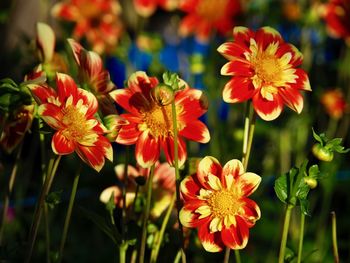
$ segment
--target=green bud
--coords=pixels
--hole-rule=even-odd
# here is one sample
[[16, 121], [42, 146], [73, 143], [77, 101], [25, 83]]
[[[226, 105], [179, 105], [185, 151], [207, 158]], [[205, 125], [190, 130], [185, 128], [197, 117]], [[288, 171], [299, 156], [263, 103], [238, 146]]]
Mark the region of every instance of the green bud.
[[334, 155], [332, 150], [328, 149], [325, 147], [323, 147], [319, 144], [315, 144], [312, 148], [312, 152], [316, 158], [317, 158], [322, 161], [329, 162], [333, 160]]
[[151, 92], [151, 96], [154, 100], [159, 106], [164, 106], [168, 105], [172, 103], [174, 99], [174, 92], [172, 88], [169, 85], [165, 84], [159, 84], [159, 85], [152, 89]]
[[316, 179], [311, 177], [305, 177], [303, 178], [305, 183], [311, 188], [309, 189], [313, 189], [316, 188], [318, 183]]

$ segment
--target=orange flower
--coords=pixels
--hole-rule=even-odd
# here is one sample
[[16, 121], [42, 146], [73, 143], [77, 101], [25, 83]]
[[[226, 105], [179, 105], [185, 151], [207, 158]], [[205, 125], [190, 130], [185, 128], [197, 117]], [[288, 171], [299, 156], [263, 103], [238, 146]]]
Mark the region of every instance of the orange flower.
[[152, 15], [156, 10], [158, 5], [159, 6], [166, 10], [170, 11], [176, 9], [179, 0], [133, 0], [133, 5], [134, 3], [135, 10], [140, 16], [144, 17], [148, 17]]
[[75, 151], [81, 159], [97, 171], [100, 171], [104, 164], [106, 158], [113, 161], [113, 152], [112, 147], [108, 140], [103, 135], [105, 129], [93, 115], [97, 112], [98, 104], [96, 99], [93, 94], [77, 87], [74, 81], [70, 76], [61, 73], [57, 73], [56, 78], [57, 91], [45, 85], [39, 85], [35, 84], [29, 85], [31, 92], [39, 105], [38, 109], [38, 113], [45, 122], [54, 129], [57, 130], [52, 139], [52, 148], [55, 154], [62, 155], [70, 154]]
[[252, 99], [253, 105], [258, 115], [263, 119], [268, 121], [276, 119], [281, 114], [284, 104], [296, 112], [300, 113], [303, 108], [303, 98], [299, 91], [304, 90], [311, 91], [308, 77], [305, 71], [297, 67], [302, 63], [302, 55], [295, 46], [285, 42], [277, 31], [269, 27], [265, 27], [261, 28], [256, 32], [244, 27], [235, 27], [233, 33], [234, 41], [222, 44], [218, 49], [221, 54], [230, 61], [222, 67], [221, 74], [232, 76], [231, 80], [226, 84], [223, 93], [223, 98], [225, 102], [232, 103], [241, 102]]
[[184, 201], [183, 207], [180, 211], [179, 217], [182, 225], [191, 228], [198, 228], [198, 236], [205, 250], [211, 252], [216, 252], [220, 251], [226, 246], [232, 249], [242, 249], [247, 245], [249, 234], [249, 230], [260, 217], [260, 210], [257, 204], [247, 197], [251, 195], [257, 188], [262, 178], [254, 173], [245, 172], [242, 164], [239, 160], [233, 159], [222, 167], [215, 157], [207, 156], [200, 161], [197, 169], [197, 173], [187, 177], [181, 182], [180, 190]]
[[179, 34], [183, 36], [187, 36], [193, 33], [197, 36], [199, 40], [206, 42], [209, 38], [213, 30], [217, 30], [219, 33], [224, 34], [228, 33], [233, 27], [233, 19], [241, 10], [241, 8], [239, 0], [182, 0], [179, 5], [179, 9], [183, 11], [187, 14], [181, 22], [179, 30]]
[[[118, 89], [110, 93], [113, 99], [128, 112], [120, 115], [120, 116], [130, 123], [122, 126], [118, 135], [116, 142], [127, 145], [136, 144], [136, 160], [141, 167], [149, 167], [159, 159], [161, 147], [163, 149], [168, 162], [174, 164], [174, 145], [172, 111], [171, 104], [164, 105], [160, 105], [158, 100], [152, 97], [151, 93], [158, 84], [158, 80], [154, 77], [148, 77], [145, 72], [136, 72], [130, 76], [128, 83], [128, 87], [124, 89]], [[209, 142], [210, 136], [207, 127], [197, 119], [207, 111], [207, 102], [204, 98], [202, 91], [190, 88], [184, 83], [186, 88], [175, 93], [175, 101], [177, 117], [178, 139], [178, 148], [179, 166], [183, 165], [187, 157], [186, 146], [183, 138], [203, 143]], [[162, 98], [168, 100], [167, 96]]]
[[321, 98], [321, 102], [325, 108], [326, 112], [333, 118], [338, 119], [342, 117], [347, 108], [347, 103], [341, 90], [337, 89], [333, 89], [335, 90], [329, 90], [323, 93], [322, 97]]
[[99, 53], [108, 52], [112, 51], [116, 45], [122, 31], [122, 24], [119, 18], [121, 12], [121, 8], [118, 1], [114, 0], [65, 0], [64, 2], [58, 3], [53, 7], [52, 11], [53, 17], [58, 17], [65, 20], [72, 21], [76, 23], [73, 34], [74, 38], [79, 39], [85, 36], [88, 41], [93, 46], [93, 50]]
[[[150, 212], [152, 217], [157, 218], [162, 214], [169, 205], [171, 201], [172, 196], [175, 191], [175, 169], [167, 163], [161, 163], [161, 164], [157, 162], [155, 166], [154, 173], [152, 188], [153, 188], [153, 197], [154, 203]], [[126, 190], [126, 207], [129, 207], [133, 202], [135, 198], [136, 185], [135, 180], [138, 177], [143, 177], [147, 179], [150, 169], [138, 168], [128, 165], [128, 187]], [[123, 200], [122, 191], [121, 187], [117, 186], [112, 186], [107, 188], [101, 193], [100, 197], [100, 201], [104, 203], [108, 202], [113, 192], [114, 197], [114, 201], [117, 206], [121, 208], [123, 207]], [[124, 169], [125, 165], [121, 164], [116, 166], [115, 169], [116, 174], [119, 181], [123, 182], [125, 177], [124, 174]]]
[[324, 7], [324, 18], [327, 24], [327, 28], [330, 35], [336, 37], [345, 39], [350, 44], [350, 2], [347, 0], [330, 0]]

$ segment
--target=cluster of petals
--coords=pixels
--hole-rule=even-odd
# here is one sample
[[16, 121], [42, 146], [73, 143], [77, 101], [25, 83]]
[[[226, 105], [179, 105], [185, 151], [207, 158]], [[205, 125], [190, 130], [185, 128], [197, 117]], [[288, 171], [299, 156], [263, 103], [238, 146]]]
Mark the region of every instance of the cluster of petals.
[[116, 0], [65, 0], [54, 5], [52, 12], [53, 16], [69, 21], [75, 22], [75, 26], [73, 34], [74, 38], [79, 40], [80, 38], [85, 37], [92, 46], [94, 51], [99, 53], [108, 52], [115, 47], [123, 29], [122, 23], [119, 17], [121, 10], [120, 3]]
[[342, 38], [346, 40], [346, 42], [350, 44], [350, 2], [347, 0], [329, 0], [329, 2], [323, 6], [322, 10], [322, 14], [326, 22], [328, 31], [331, 36], [338, 38]]
[[[161, 163], [157, 162], [155, 166], [152, 187], [153, 188], [152, 195], [153, 205], [150, 214], [153, 218], [158, 218], [170, 204], [173, 195], [175, 191], [175, 169], [167, 163]], [[125, 198], [126, 202], [126, 209], [135, 201], [136, 195], [136, 181], [138, 177], [142, 177], [147, 180], [149, 173], [149, 168], [134, 167], [128, 164], [127, 175], [127, 179], [128, 181]], [[122, 188], [118, 186], [110, 186], [103, 191], [100, 195], [100, 201], [104, 203], [108, 202], [113, 194], [115, 204], [121, 209], [123, 206], [123, 195]], [[119, 181], [124, 183], [125, 177], [125, 165], [121, 164], [115, 167], [115, 172]]]
[[186, 13], [180, 24], [179, 35], [186, 36], [193, 34], [201, 41], [207, 42], [214, 30], [223, 35], [227, 34], [232, 28], [234, 24], [233, 18], [241, 12], [241, 5], [239, 0], [215, 0], [217, 1], [209, 0], [180, 0], [179, 9]]
[[73, 79], [68, 75], [61, 73], [56, 73], [56, 90], [44, 84], [34, 84], [28, 85], [31, 91], [33, 96], [39, 105], [38, 110], [39, 116], [50, 126], [56, 131], [53, 136], [51, 145], [55, 154], [62, 155], [72, 154], [75, 151], [81, 159], [97, 171], [100, 171], [104, 164], [106, 158], [111, 161], [113, 160], [113, 152], [112, 147], [108, 140], [103, 136], [105, 129], [94, 116], [98, 108], [98, 103], [96, 97], [91, 93], [85, 90], [78, 88]]
[[333, 118], [338, 119], [342, 117], [348, 108], [348, 104], [345, 99], [343, 92], [339, 89], [332, 89], [324, 92], [321, 97], [321, 103], [324, 107], [329, 116]]
[[279, 33], [275, 30], [269, 27], [262, 27], [255, 32], [245, 27], [235, 27], [233, 31], [234, 42], [227, 42], [221, 45], [218, 50], [229, 62], [224, 65], [221, 70], [222, 75], [232, 76], [230, 80], [225, 86], [223, 92], [223, 101], [230, 103], [234, 103], [252, 100], [254, 108], [258, 115], [263, 119], [268, 121], [276, 119], [281, 113], [284, 105], [299, 113], [303, 110], [303, 98], [301, 94], [301, 90], [311, 91], [309, 80], [306, 72], [298, 66], [302, 64], [303, 57], [296, 47], [291, 44], [285, 42]]
[[87, 85], [89, 90], [97, 97], [99, 104], [100, 109], [104, 115], [116, 113], [116, 110], [113, 102], [109, 94], [115, 87], [115, 86], [110, 79], [110, 75], [108, 71], [104, 69], [103, 65], [103, 61], [99, 55], [93, 51], [88, 51], [82, 47], [79, 43], [72, 39], [68, 39], [68, 42], [72, 50], [74, 58], [78, 66], [79, 70], [79, 75], [81, 82]]
[[[114, 90], [110, 94], [115, 101], [128, 112], [119, 115], [129, 123], [122, 126], [117, 137], [116, 142], [126, 145], [136, 144], [135, 152], [136, 160], [141, 167], [147, 168], [154, 164], [160, 157], [160, 150], [163, 149], [166, 159], [170, 164], [174, 164], [174, 143], [172, 107], [171, 104], [165, 105], [159, 105], [156, 100], [152, 97], [151, 92], [159, 83], [157, 78], [153, 77], [148, 77], [145, 72], [136, 72], [130, 76], [126, 88]], [[175, 93], [174, 99], [176, 111], [176, 118], [178, 134], [178, 154], [179, 166], [183, 165], [187, 156], [186, 146], [184, 138], [198, 142], [205, 143], [210, 140], [210, 135], [206, 125], [197, 119], [206, 112], [208, 107], [208, 103], [202, 91], [190, 88], [186, 83], [185, 88]]]
[[245, 172], [242, 163], [238, 160], [234, 159], [229, 161], [222, 167], [216, 158], [208, 156], [200, 160], [196, 173], [185, 178], [181, 183], [180, 189], [184, 203], [179, 215], [180, 221], [183, 226], [190, 228], [198, 228], [198, 236], [205, 250], [211, 252], [217, 252], [226, 247], [233, 249], [243, 249], [247, 244], [249, 236], [249, 230], [261, 216], [259, 206], [252, 200], [248, 198], [257, 188], [261, 181], [261, 177], [252, 172]]
[[133, 4], [137, 13], [138, 14], [143, 17], [148, 17], [152, 15], [156, 11], [158, 6], [168, 11], [170, 11], [175, 10], [178, 5], [179, 0], [133, 0]]

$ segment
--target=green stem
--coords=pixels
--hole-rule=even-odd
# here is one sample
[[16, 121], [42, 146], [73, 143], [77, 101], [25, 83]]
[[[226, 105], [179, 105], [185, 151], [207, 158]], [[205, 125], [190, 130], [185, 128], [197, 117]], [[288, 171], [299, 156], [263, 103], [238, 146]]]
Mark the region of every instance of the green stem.
[[241, 260], [239, 250], [234, 250], [235, 254], [236, 263], [241, 263]]
[[154, 250], [152, 251], [151, 258], [151, 262], [156, 262], [159, 252], [160, 248], [163, 238], [167, 224], [170, 218], [170, 216], [174, 206], [176, 198], [176, 195], [175, 192], [171, 200], [171, 203], [170, 203], [165, 216], [163, 220], [161, 228], [159, 234], [158, 238], [155, 242]]
[[291, 212], [294, 206], [290, 205], [287, 205], [284, 222], [282, 236], [280, 247], [278, 263], [283, 263], [284, 261], [285, 252], [287, 240], [289, 228], [290, 220], [291, 216]]
[[[128, 174], [129, 156], [129, 152], [128, 147], [126, 147], [125, 152], [124, 174], [124, 179], [122, 191], [123, 200], [122, 215], [122, 234], [123, 240], [126, 240], [126, 192], [128, 185]], [[126, 250], [125, 251], [126, 253]]]
[[68, 207], [64, 225], [62, 237], [60, 245], [59, 254], [59, 258], [57, 262], [61, 263], [63, 256], [64, 248], [66, 241], [69, 227], [72, 213], [73, 208], [75, 199], [81, 171], [81, 166], [80, 166], [75, 176], [71, 193]]
[[333, 250], [334, 260], [335, 263], [339, 263], [339, 259], [338, 248], [337, 241], [336, 224], [336, 215], [334, 211], [331, 212], [332, 224], [332, 246]]
[[149, 176], [147, 182], [147, 191], [146, 208], [143, 219], [142, 234], [140, 251], [139, 260], [140, 263], [143, 263], [144, 261], [145, 252], [147, 233], [147, 225], [150, 212], [151, 199], [152, 195], [152, 183], [154, 174], [154, 170], [155, 166], [154, 163], [151, 167]]
[[302, 256], [303, 242], [304, 234], [305, 218], [305, 214], [301, 212], [301, 216], [300, 229], [299, 246], [298, 251], [297, 263], [300, 263], [301, 261]]
[[46, 257], [47, 263], [49, 263], [51, 262], [50, 255], [50, 233], [49, 228], [50, 230], [49, 223], [49, 215], [48, 206], [45, 202], [44, 207], [44, 218], [45, 230], [45, 234], [46, 252]]
[[121, 244], [119, 248], [119, 262], [121, 263], [125, 263], [126, 261], [126, 253], [128, 246], [125, 242], [124, 244]]
[[172, 118], [173, 124], [174, 154], [174, 164], [176, 179], [176, 200], [178, 216], [179, 232], [179, 239], [181, 243], [181, 255], [182, 263], [186, 263], [186, 257], [184, 248], [183, 233], [183, 228], [181, 223], [179, 219], [179, 213], [181, 208], [180, 187], [181, 177], [179, 172], [178, 157], [178, 137], [177, 118], [175, 100], [173, 100], [171, 104], [172, 104]]
[[12, 170], [9, 181], [7, 190], [5, 196], [3, 210], [3, 212], [0, 225], [0, 246], [2, 243], [3, 235], [4, 231], [4, 227], [6, 222], [6, 218], [9, 205], [10, 196], [12, 192], [17, 173], [19, 163], [22, 150], [22, 143], [19, 148], [16, 156], [15, 163]]
[[30, 262], [32, 255], [37, 235], [37, 234], [41, 219], [43, 207], [44, 207], [45, 198], [50, 190], [51, 185], [57, 170], [59, 163], [61, 159], [61, 155], [58, 155], [55, 160], [52, 169], [52, 171], [48, 173], [48, 175], [46, 178], [39, 197], [39, 201], [36, 210], [35, 210], [33, 222], [30, 230], [29, 239], [29, 249], [27, 254], [26, 261], [27, 263]]

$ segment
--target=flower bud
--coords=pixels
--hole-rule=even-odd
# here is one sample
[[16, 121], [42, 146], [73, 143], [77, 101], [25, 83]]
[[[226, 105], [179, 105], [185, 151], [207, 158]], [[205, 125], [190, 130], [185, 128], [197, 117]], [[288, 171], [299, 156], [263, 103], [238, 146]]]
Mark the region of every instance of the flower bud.
[[159, 84], [159, 85], [152, 89], [151, 92], [151, 96], [157, 104], [161, 106], [165, 106], [171, 103], [174, 99], [174, 92], [170, 86], [165, 84]]
[[305, 177], [303, 178], [305, 183], [312, 189], [316, 188], [318, 183], [316, 179], [311, 177]]
[[315, 157], [322, 161], [329, 162], [333, 160], [333, 155], [334, 157], [333, 151], [330, 150], [325, 147], [323, 147], [319, 144], [315, 144], [312, 148], [312, 151]]

